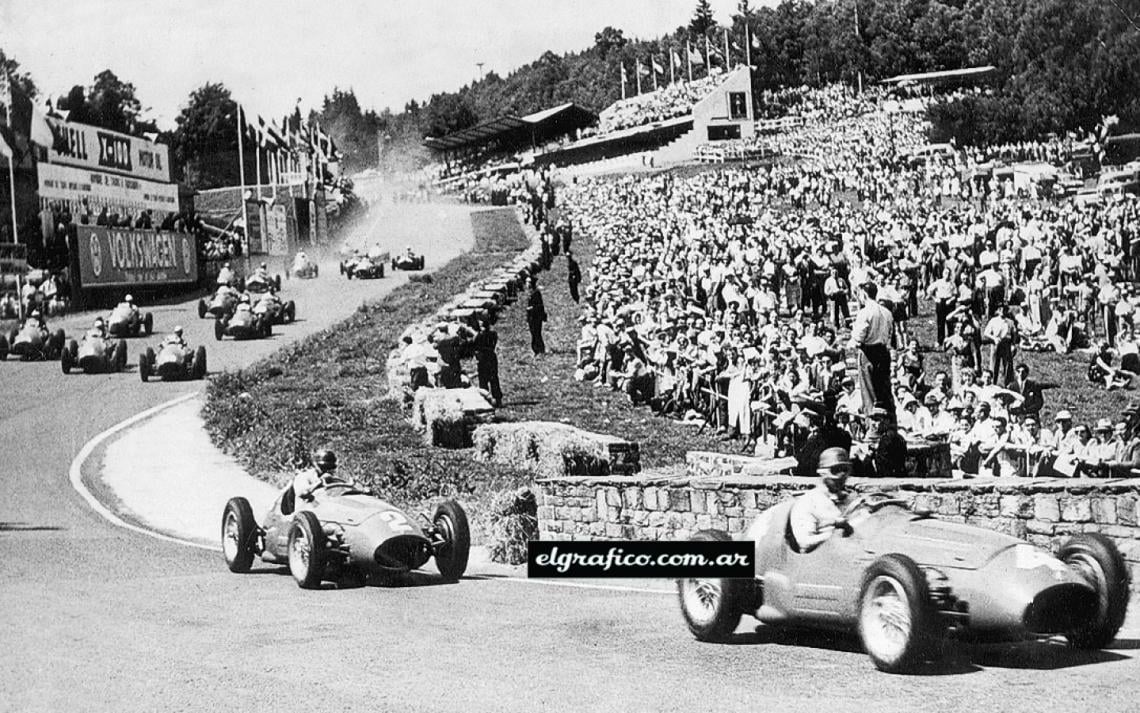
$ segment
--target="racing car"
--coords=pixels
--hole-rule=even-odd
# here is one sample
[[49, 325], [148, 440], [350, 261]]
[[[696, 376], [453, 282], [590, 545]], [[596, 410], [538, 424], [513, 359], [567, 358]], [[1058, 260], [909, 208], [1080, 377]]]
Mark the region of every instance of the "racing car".
[[268, 291], [271, 288], [279, 291], [281, 288], [281, 275], [270, 276], [256, 272], [244, 280], [244, 290], [247, 292], [255, 292], [260, 293]]
[[164, 340], [157, 348], [148, 347], [139, 357], [139, 372], [141, 380], [145, 383], [153, 376], [165, 381], [203, 379], [207, 372], [207, 357], [205, 347], [200, 345], [195, 350], [178, 343]]
[[209, 315], [217, 319], [222, 319], [232, 314], [239, 300], [239, 291], [227, 285], [219, 285], [213, 296], [208, 300], [200, 299], [198, 305], [198, 314], [201, 319]]
[[54, 360], [60, 358], [65, 345], [65, 334], [62, 329], [58, 329], [54, 332], [41, 328], [29, 319], [22, 328], [12, 329], [7, 337], [0, 335], [0, 361], [6, 360], [9, 354], [17, 355], [23, 360]]
[[348, 278], [369, 279], [383, 278], [385, 274], [385, 263], [388, 255], [374, 256], [358, 256], [350, 258], [340, 263], [340, 272]]
[[265, 312], [257, 312], [246, 302], [241, 302], [233, 313], [215, 322], [215, 339], [220, 342], [227, 335], [237, 339], [267, 338], [272, 335], [272, 322]]
[[128, 362], [127, 344], [124, 338], [115, 339], [103, 336], [95, 330], [87, 332], [81, 343], [70, 339], [61, 355], [61, 369], [64, 374], [69, 374], [72, 368], [77, 368], [88, 374], [117, 372], [125, 370]]
[[425, 263], [425, 257], [421, 254], [415, 254], [410, 248], [404, 253], [392, 258], [391, 263], [392, 269], [396, 269], [408, 271], [419, 271], [424, 269]]
[[143, 313], [131, 304], [121, 303], [114, 308], [107, 319], [107, 326], [108, 334], [114, 337], [137, 337], [144, 333], [147, 337], [153, 333], [153, 318], [150, 312]]
[[286, 278], [293, 277], [301, 279], [309, 279], [318, 277], [319, 273], [319, 267], [317, 263], [300, 252], [285, 274]]
[[[1063, 544], [1055, 555], [1014, 537], [978, 527], [937, 520], [928, 511], [911, 509], [904, 501], [884, 493], [870, 492], [854, 497], [843, 513], [846, 524], [811, 552], [801, 551], [791, 530], [790, 515], [794, 499], [765, 510], [739, 539], [755, 542], [756, 579], [684, 579], [677, 582], [681, 610], [691, 633], [700, 641], [715, 641], [729, 638], [745, 613], [766, 624], [856, 632], [874, 666], [891, 673], [910, 671], [938, 655], [946, 635], [974, 641], [1014, 641], [1063, 634], [1073, 647], [1093, 649], [1108, 646], [1124, 623], [1129, 595], [1129, 574], [1124, 559], [1110, 539], [1094, 533], [1077, 534]], [[705, 530], [695, 534], [695, 540], [726, 541], [732, 538], [723, 531]]]
[[440, 574], [448, 581], [457, 581], [466, 570], [470, 547], [470, 533], [466, 513], [459, 503], [449, 499], [438, 505], [431, 520], [420, 523], [400, 509], [363, 490], [354, 482], [333, 482], [315, 490], [311, 502], [299, 510], [292, 484], [283, 491], [259, 527], [246, 498], [231, 498], [224, 509], [221, 526], [222, 548], [229, 571], [240, 573], [248, 572], [256, 555], [268, 563], [286, 564], [300, 588], [318, 588], [323, 581], [353, 579], [364, 583], [371, 574], [388, 580], [423, 566], [433, 557]]
[[261, 282], [252, 282], [247, 285], [247, 294], [255, 314], [263, 315], [272, 324], [281, 324], [294, 322], [296, 315], [296, 307], [294, 301], [283, 302], [271, 285]]

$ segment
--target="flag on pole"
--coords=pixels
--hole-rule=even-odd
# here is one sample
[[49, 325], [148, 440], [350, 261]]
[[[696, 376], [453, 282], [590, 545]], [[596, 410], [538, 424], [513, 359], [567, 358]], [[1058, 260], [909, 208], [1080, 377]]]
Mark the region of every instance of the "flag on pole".
[[660, 65], [655, 56], [652, 60], [652, 67], [654, 71], [659, 74], [664, 74], [665, 72], [664, 68]]
[[752, 48], [757, 50], [761, 49], [761, 46], [759, 38], [757, 35], [749, 33], [750, 35], [750, 43]]
[[3, 156], [10, 161], [13, 160], [13, 151], [4, 137], [3, 134], [0, 134], [0, 156]]
[[671, 51], [672, 58], [673, 68], [681, 68], [683, 65], [680, 55], [675, 51]]
[[702, 65], [702, 67], [705, 63], [704, 59], [699, 52], [694, 51], [690, 46], [688, 50], [689, 57], [689, 61], [691, 64]]
[[627, 80], [626, 71], [624, 66], [624, 62], [620, 63], [621, 86], [622, 100], [626, 99], [627, 95]]
[[650, 68], [646, 65], [642, 65], [638, 59], [637, 62], [637, 71], [640, 76], [648, 76], [650, 72]]
[[31, 123], [29, 133], [30, 139], [35, 143], [45, 147], [52, 147], [55, 143], [55, 135], [47, 119], [46, 111], [33, 102], [31, 109]]

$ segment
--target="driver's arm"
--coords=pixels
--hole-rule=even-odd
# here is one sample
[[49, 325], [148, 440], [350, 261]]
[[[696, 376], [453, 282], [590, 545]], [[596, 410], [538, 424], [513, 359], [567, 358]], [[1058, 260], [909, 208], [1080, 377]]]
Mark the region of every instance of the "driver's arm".
[[297, 496], [307, 500], [312, 498], [313, 491], [322, 485], [321, 479], [314, 470], [306, 470], [296, 476], [294, 480], [294, 491]]

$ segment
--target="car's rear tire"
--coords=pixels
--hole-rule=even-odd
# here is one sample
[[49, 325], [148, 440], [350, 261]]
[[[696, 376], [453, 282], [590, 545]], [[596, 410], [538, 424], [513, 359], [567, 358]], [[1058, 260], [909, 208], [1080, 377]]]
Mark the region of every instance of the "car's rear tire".
[[199, 345], [196, 350], [193, 358], [191, 370], [192, 370], [192, 378], [199, 380], [205, 378], [207, 371], [207, 356], [206, 349], [203, 345]]
[[297, 512], [289, 532], [288, 547], [288, 563], [290, 571], [299, 586], [306, 589], [318, 588], [323, 580], [327, 562], [326, 539], [322, 528], [316, 515], [309, 510]]
[[258, 527], [248, 500], [242, 497], [233, 497], [227, 503], [224, 510], [221, 526], [221, 539], [223, 552], [229, 571], [236, 573], [244, 573], [250, 570], [256, 551], [256, 542]]
[[204, 299], [200, 299], [198, 303], [198, 315], [200, 319], [205, 318], [207, 311], [207, 305]]
[[294, 301], [291, 300], [286, 303], [284, 312], [285, 310], [286, 321], [290, 323], [294, 322], [296, 317], [296, 307]]
[[1112, 540], [1098, 533], [1077, 534], [1064, 543], [1058, 552], [1058, 558], [1073, 568], [1092, 585], [1098, 596], [1098, 606], [1094, 617], [1079, 629], [1068, 633], [1066, 637], [1071, 646], [1084, 649], [1098, 649], [1106, 647], [1115, 638], [1125, 619], [1129, 600], [1130, 578], [1128, 567], [1122, 555]]
[[319, 277], [319, 266], [317, 265], [313, 265], [312, 270], [312, 277], [315, 278]]
[[[686, 579], [677, 580], [678, 596], [683, 616], [690, 631], [697, 640], [708, 642], [724, 641], [736, 630], [744, 612], [744, 601], [748, 584], [745, 580], [726, 578]], [[729, 542], [733, 539], [728, 533], [721, 530], [700, 530], [691, 538], [695, 541]]]
[[153, 315], [149, 312], [145, 314], [143, 324], [146, 336], [150, 336], [153, 332]]
[[0, 361], [6, 360], [8, 355], [9, 347], [8, 341], [6, 337], [0, 334]]
[[149, 381], [149, 375], [150, 365], [149, 360], [153, 354], [153, 350], [147, 347], [146, 351], [140, 354], [138, 368], [141, 381], [145, 383]]
[[262, 323], [263, 331], [263, 337], [268, 338], [272, 336], [272, 320], [265, 316]]
[[115, 361], [113, 367], [114, 370], [120, 372], [126, 369], [128, 362], [128, 349], [126, 339], [120, 338], [116, 344], [115, 355]]
[[343, 262], [339, 263], [338, 262], [339, 271], [341, 275], [345, 275], [345, 266]]
[[460, 504], [453, 500], [445, 500], [437, 506], [432, 521], [440, 535], [444, 539], [444, 543], [435, 547], [434, 552], [437, 568], [446, 581], [457, 581], [464, 573], [468, 564], [470, 548], [470, 531], [466, 513]]
[[222, 341], [224, 334], [225, 330], [225, 326], [222, 320], [215, 321], [214, 330], [214, 334], [216, 341]]
[[75, 364], [75, 355], [77, 351], [77, 344], [75, 340], [71, 340], [64, 349], [61, 355], [61, 368], [63, 374], [69, 374], [70, 370]]
[[875, 666], [884, 672], [901, 673], [912, 670], [926, 660], [934, 650], [939, 638], [940, 626], [937, 614], [930, 601], [927, 579], [913, 559], [901, 554], [893, 553], [879, 557], [865, 571], [859, 599], [858, 624], [859, 634], [865, 649]]

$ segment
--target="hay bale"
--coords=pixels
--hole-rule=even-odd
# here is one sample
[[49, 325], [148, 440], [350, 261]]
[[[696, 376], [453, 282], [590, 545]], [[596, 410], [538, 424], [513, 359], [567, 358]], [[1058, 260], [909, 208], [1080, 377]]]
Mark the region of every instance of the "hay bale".
[[488, 413], [493, 412], [493, 407], [477, 389], [445, 389], [424, 387], [415, 392], [410, 420], [414, 428], [422, 433], [427, 445], [451, 448], [465, 448], [472, 446], [472, 432]]
[[473, 439], [476, 459], [531, 470], [538, 477], [558, 477], [566, 475], [607, 475], [617, 472], [636, 472], [638, 468], [637, 445], [612, 436], [585, 431], [566, 424], [545, 422], [520, 422], [482, 425], [476, 428]]
[[529, 487], [517, 490], [507, 491], [496, 494], [493, 498], [489, 508], [488, 532], [490, 557], [493, 562], [516, 565], [526, 562], [528, 541], [538, 538], [537, 502], [535, 494]]

